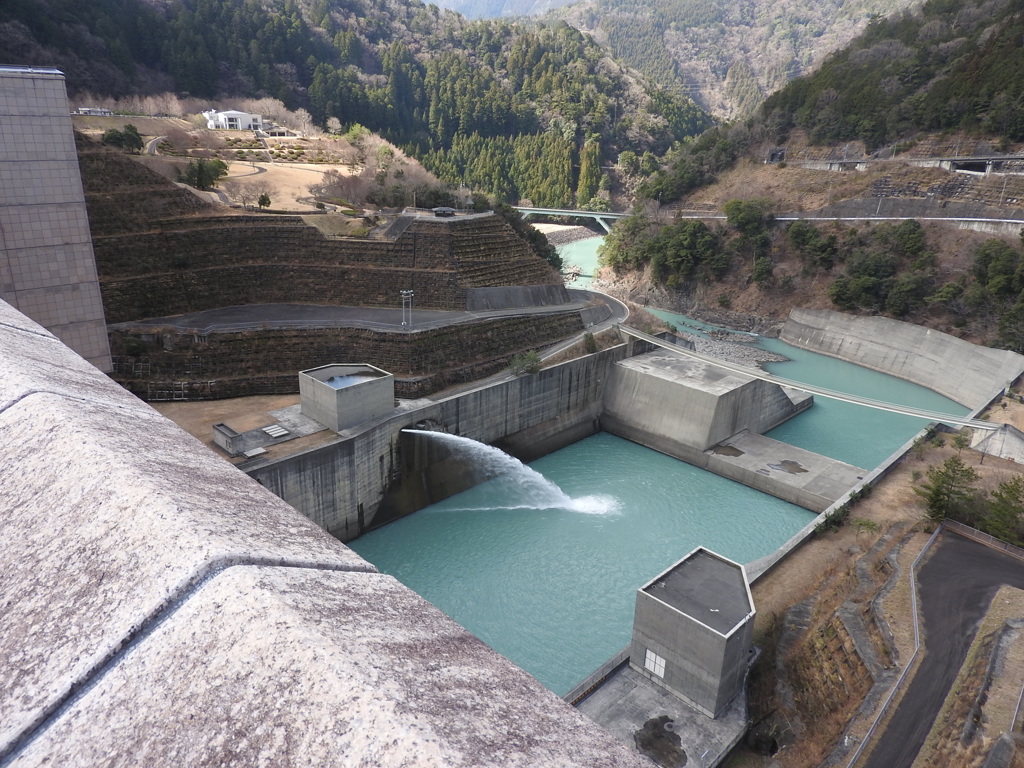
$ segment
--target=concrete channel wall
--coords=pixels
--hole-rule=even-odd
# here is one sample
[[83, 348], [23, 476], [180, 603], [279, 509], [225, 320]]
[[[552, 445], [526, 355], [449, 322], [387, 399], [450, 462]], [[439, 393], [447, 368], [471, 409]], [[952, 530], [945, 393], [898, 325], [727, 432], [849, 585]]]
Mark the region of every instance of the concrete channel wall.
[[978, 346], [938, 331], [882, 317], [859, 317], [826, 310], [793, 310], [781, 333], [781, 339], [793, 345], [831, 356], [910, 381], [938, 392], [972, 409], [991, 401], [995, 393], [1009, 386], [1024, 370], [1024, 357], [1012, 352]]
[[450, 450], [440, 444], [425, 445], [423, 439], [402, 431], [419, 426], [462, 436], [496, 446], [527, 462], [599, 431], [603, 388], [610, 367], [628, 353], [624, 344], [602, 352], [436, 402], [417, 403], [340, 434], [337, 441], [278, 461], [256, 461], [243, 467], [247, 473], [284, 500], [343, 541], [353, 540], [363, 532], [472, 486], [480, 479], [470, 469], [452, 466]]
[[[1024, 372], [1024, 357], [1011, 352], [980, 347], [936, 331], [882, 318], [861, 318], [828, 311], [794, 309], [780, 337], [791, 344], [836, 357], [903, 378], [943, 394], [972, 409], [969, 416], [974, 419], [1000, 398], [1004, 389]], [[885, 477], [914, 445], [928, 433], [931, 427], [925, 427], [826, 509], [775, 552], [745, 565], [751, 584], [767, 573], [802, 544], [829, 515], [839, 512], [865, 488], [871, 488]], [[864, 363], [863, 339], [854, 338], [851, 334], [871, 332], [874, 360], [900, 360], [902, 373]], [[932, 356], [920, 361], [911, 360], [917, 350], [911, 346], [916, 339], [922, 346], [919, 353]], [[943, 341], [957, 342], [938, 355], [943, 365], [936, 365], [934, 359]], [[851, 335], [846, 344], [837, 335], [845, 328]], [[895, 332], [886, 337], [885, 331]]]
[[614, 367], [604, 394], [603, 429], [705, 469], [709, 465], [707, 449], [743, 430], [764, 433], [812, 405], [812, 399], [804, 395], [795, 402], [777, 385], [737, 374], [730, 374], [712, 365], [688, 361], [666, 368], [660, 366], [670, 362], [663, 355], [632, 358]]
[[[486, 386], [436, 402], [422, 401], [402, 405], [393, 412], [341, 433], [334, 442], [281, 459], [255, 459], [241, 467], [264, 486], [343, 541], [479, 484], [490, 477], [475, 458], [447, 442], [404, 430], [441, 431], [492, 445], [526, 462], [604, 430], [819, 512], [847, 487], [835, 491], [826, 478], [862, 475], [863, 471], [803, 452], [764, 437], [759, 444], [748, 438], [727, 457], [708, 450], [739, 433], [759, 435], [810, 406], [811, 398], [788, 394], [778, 386], [662, 352], [627, 358], [651, 351], [650, 343], [635, 341], [528, 375]], [[801, 475], [777, 468], [798, 455]]]
[[[819, 466], [821, 457], [799, 454], [787, 446], [753, 441], [756, 436], [809, 406], [810, 400], [791, 397], [779, 387], [755, 381], [744, 382], [713, 367], [638, 355], [651, 349], [646, 343], [632, 343], [438, 401], [416, 401], [358, 427], [341, 432], [335, 442], [278, 460], [257, 459], [243, 466], [245, 472], [344, 542], [485, 480], [468, 459], [454, 455], [450, 447], [402, 431], [411, 428], [439, 430], [495, 446], [527, 462], [603, 429], [818, 512], [846, 499], [842, 487], [874, 482], [874, 475], [837, 462]], [[919, 383], [974, 408], [986, 405], [1024, 369], [1024, 357], [1010, 352], [982, 348], [938, 332], [882, 318], [857, 318], [830, 312], [795, 310], [782, 335], [786, 341]], [[716, 445], [746, 431], [750, 436], [728, 455]], [[796, 460], [799, 475], [777, 469]]]

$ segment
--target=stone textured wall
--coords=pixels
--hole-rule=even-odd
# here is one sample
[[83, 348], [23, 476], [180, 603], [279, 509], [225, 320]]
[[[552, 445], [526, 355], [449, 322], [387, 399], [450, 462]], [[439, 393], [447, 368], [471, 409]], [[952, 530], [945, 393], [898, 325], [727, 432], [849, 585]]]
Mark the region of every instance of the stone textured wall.
[[466, 309], [472, 311], [481, 311], [521, 307], [554, 306], [570, 303], [571, 299], [564, 285], [543, 285], [470, 288], [466, 290]]
[[80, 134], [76, 134], [75, 139], [82, 182], [86, 196], [90, 229], [94, 237], [129, 231], [143, 232], [154, 227], [153, 222], [176, 217], [191, 216], [211, 209], [211, 205], [186, 189], [172, 183], [156, 172], [131, 159], [120, 150], [104, 146]]
[[93, 236], [108, 322], [115, 323], [243, 304], [298, 303], [393, 307], [399, 289], [414, 289], [418, 308], [430, 309], [466, 309], [466, 288], [489, 286], [561, 285], [557, 274], [497, 215], [437, 222], [428, 218], [416, 219], [394, 242], [361, 238], [329, 238], [297, 216], [252, 216], [238, 215], [156, 221], [148, 231], [125, 231]]
[[[498, 215], [478, 215], [445, 219], [428, 216], [401, 219], [397, 237], [328, 237], [296, 215], [225, 214], [121, 153], [79, 136], [76, 144], [108, 319], [112, 323], [239, 304], [241, 297], [252, 303], [290, 302], [337, 303], [358, 306], [392, 306], [398, 289], [414, 289], [419, 308], [464, 308], [466, 287], [543, 285], [561, 286], [559, 275]], [[321, 287], [320, 301], [310, 284]]]
[[209, 399], [298, 391], [298, 371], [332, 363], [367, 362], [396, 375], [396, 397], [419, 397], [454, 384], [475, 380], [505, 368], [513, 354], [536, 348], [584, 330], [578, 313], [537, 317], [515, 317], [404, 334], [358, 329], [270, 329], [231, 333], [214, 333], [200, 337], [175, 333], [135, 335], [114, 332], [111, 336], [114, 358], [114, 378], [143, 399]]
[[332, 265], [247, 264], [223, 267], [199, 267], [132, 277], [104, 279], [100, 285], [110, 324], [155, 317], [163, 317], [235, 305], [280, 303], [348, 306], [380, 306], [393, 308], [399, 305], [399, 286], [415, 290], [416, 308], [457, 310], [465, 307], [465, 291], [457, 286], [455, 272]]
[[[402, 216], [384, 231], [365, 238], [327, 236], [300, 216], [227, 214], [201, 203], [192, 194], [121, 154], [79, 137], [79, 150], [107, 323], [114, 324], [241, 305], [298, 304], [396, 308], [399, 290], [414, 290], [416, 309], [466, 310], [466, 291], [497, 287], [522, 299], [513, 305], [569, 303], [559, 276], [499, 215], [481, 214], [442, 219], [431, 216]], [[366, 361], [402, 376], [395, 389], [399, 397], [415, 397], [501, 370], [514, 353], [535, 348], [583, 329], [578, 316], [490, 322], [404, 336], [356, 330], [293, 331], [216, 334], [193, 340], [168, 333], [155, 344], [114, 335], [116, 378], [144, 399], [191, 399], [292, 392], [297, 370], [340, 361]]]

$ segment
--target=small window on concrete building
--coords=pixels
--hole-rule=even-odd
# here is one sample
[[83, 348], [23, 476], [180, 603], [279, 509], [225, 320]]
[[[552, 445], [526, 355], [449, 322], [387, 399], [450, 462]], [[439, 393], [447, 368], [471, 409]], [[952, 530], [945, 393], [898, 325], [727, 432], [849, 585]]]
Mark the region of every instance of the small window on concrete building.
[[665, 659], [648, 649], [646, 649], [645, 662], [645, 668], [659, 677], [664, 677], [665, 667]]

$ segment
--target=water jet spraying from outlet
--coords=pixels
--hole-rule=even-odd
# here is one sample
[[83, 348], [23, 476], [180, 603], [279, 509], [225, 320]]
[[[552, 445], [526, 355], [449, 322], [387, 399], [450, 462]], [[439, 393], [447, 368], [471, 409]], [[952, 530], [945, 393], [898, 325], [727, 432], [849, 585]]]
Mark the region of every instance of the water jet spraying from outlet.
[[587, 514], [609, 514], [619, 510], [619, 502], [612, 497], [605, 495], [591, 495], [574, 498], [565, 493], [559, 486], [514, 457], [495, 447], [464, 437], [441, 432], [412, 429], [406, 429], [402, 432], [425, 436], [442, 442], [457, 456], [471, 462], [481, 473], [489, 478], [501, 477], [512, 485], [507, 503], [500, 505], [505, 509], [560, 509]]

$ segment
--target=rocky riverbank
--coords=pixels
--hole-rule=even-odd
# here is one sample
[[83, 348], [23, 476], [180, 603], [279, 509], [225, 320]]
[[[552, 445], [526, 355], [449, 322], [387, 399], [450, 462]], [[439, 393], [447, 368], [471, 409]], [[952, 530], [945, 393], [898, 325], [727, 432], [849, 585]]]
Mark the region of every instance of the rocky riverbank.
[[777, 337], [785, 320], [784, 316], [774, 317], [737, 311], [721, 305], [718, 299], [717, 287], [699, 283], [692, 291], [671, 290], [651, 282], [650, 277], [646, 272], [626, 271], [618, 274], [609, 269], [602, 269], [592, 282], [592, 288], [642, 307], [651, 307], [681, 314], [699, 321], [736, 331], [753, 333], [772, 338]]
[[757, 338], [738, 334], [715, 334], [716, 338], [705, 338], [678, 332], [679, 336], [690, 339], [694, 342], [697, 352], [720, 359], [727, 362], [758, 368], [764, 363], [789, 361], [788, 357], [760, 349], [754, 346]]
[[582, 240], [600, 236], [600, 234], [582, 226], [571, 226], [548, 224], [535, 224], [535, 228], [544, 233], [547, 238], [549, 243], [554, 246], [559, 246]]

